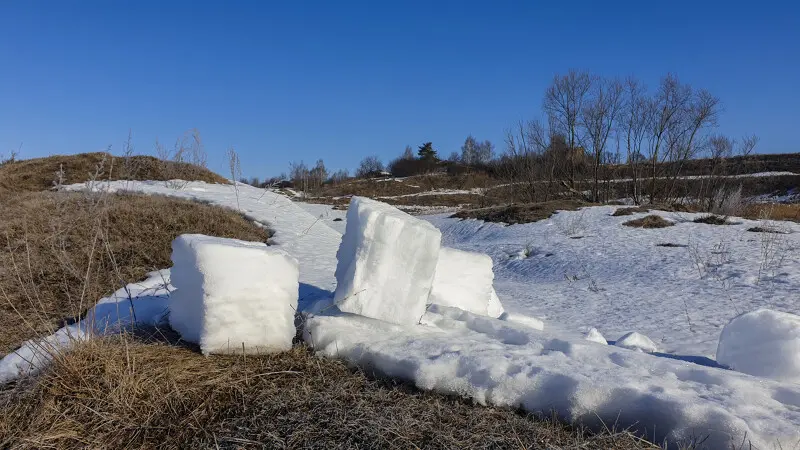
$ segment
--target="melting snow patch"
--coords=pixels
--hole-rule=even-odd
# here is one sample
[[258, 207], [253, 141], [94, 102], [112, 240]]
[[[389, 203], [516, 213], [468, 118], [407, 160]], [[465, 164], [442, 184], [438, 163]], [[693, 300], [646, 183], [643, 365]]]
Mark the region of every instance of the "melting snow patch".
[[737, 316], [726, 325], [721, 334], [717, 352], [717, 361], [737, 371], [752, 375], [785, 381], [800, 382], [800, 316], [766, 309], [761, 309]]

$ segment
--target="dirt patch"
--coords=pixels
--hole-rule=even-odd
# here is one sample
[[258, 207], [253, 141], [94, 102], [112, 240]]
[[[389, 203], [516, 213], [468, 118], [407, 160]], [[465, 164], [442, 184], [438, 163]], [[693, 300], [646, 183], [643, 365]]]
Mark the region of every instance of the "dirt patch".
[[674, 226], [674, 222], [667, 220], [662, 217], [658, 215], [649, 215], [642, 218], [638, 219], [631, 220], [623, 223], [623, 225], [631, 227], [644, 228], [663, 228], [671, 226]]
[[609, 449], [657, 448], [626, 433], [591, 435], [548, 418], [539, 418], [509, 409], [478, 406], [469, 401], [421, 391], [412, 386], [352, 370], [340, 361], [317, 358], [304, 346], [272, 356], [205, 357], [189, 349], [154, 343], [143, 343], [127, 336], [94, 340], [78, 345], [37, 378], [0, 392], [0, 446], [7, 448], [376, 448], [396, 449], [415, 448], [570, 448]]
[[560, 210], [574, 211], [587, 206], [592, 206], [592, 204], [587, 203], [576, 200], [561, 200], [548, 202], [492, 207], [460, 211], [450, 217], [465, 219], [476, 219], [488, 222], [500, 222], [510, 224], [509, 225], [535, 222], [549, 218], [555, 213]]
[[269, 233], [233, 210], [161, 196], [132, 195], [89, 195], [82, 193], [36, 192], [32, 193], [0, 195], [0, 321], [3, 325], [0, 335], [0, 353], [8, 353], [27, 339], [52, 331], [66, 318], [78, 316], [98, 300], [129, 283], [142, 279], [148, 272], [170, 266], [171, 241], [181, 233], [196, 233], [254, 241], [267, 241]]
[[99, 152], [73, 155], [60, 155], [17, 161], [0, 166], [0, 191], [21, 192], [39, 191], [52, 189], [59, 180], [63, 184], [84, 183], [94, 175], [99, 180], [146, 180], [163, 181], [173, 179], [180, 179], [188, 181], [202, 181], [212, 183], [229, 183], [226, 179], [207, 169], [186, 163], [166, 162], [151, 156], [114, 157], [108, 153]]
[[786, 232], [778, 229], [767, 227], [755, 226], [757, 227], [752, 227], [747, 229], [748, 232], [769, 233], [778, 234], [789, 234]]
[[684, 248], [688, 247], [688, 246], [684, 244], [668, 243], [659, 243], [655, 245], [660, 247], [675, 248]]

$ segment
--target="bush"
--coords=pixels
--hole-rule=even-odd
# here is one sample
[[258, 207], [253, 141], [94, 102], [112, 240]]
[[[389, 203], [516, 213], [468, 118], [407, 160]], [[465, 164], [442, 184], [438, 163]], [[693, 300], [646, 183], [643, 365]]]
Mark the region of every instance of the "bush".
[[671, 226], [675, 226], [673, 222], [669, 221], [658, 215], [649, 215], [642, 218], [629, 221], [622, 224], [630, 227], [645, 228], [663, 228]]

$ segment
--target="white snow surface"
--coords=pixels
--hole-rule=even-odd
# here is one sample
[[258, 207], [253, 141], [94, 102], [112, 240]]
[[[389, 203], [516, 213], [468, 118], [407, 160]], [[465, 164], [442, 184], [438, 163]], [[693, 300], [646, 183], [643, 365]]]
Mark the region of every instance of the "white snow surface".
[[659, 442], [683, 443], [709, 435], [704, 444], [710, 448], [721, 448], [746, 436], [757, 446], [770, 447], [777, 442], [787, 445], [800, 439], [800, 385], [761, 380], [736, 372], [702, 366], [610, 346], [601, 346], [584, 340], [580, 335], [545, 332], [452, 308], [432, 307], [422, 319], [422, 325], [399, 325], [343, 313], [310, 317], [305, 328], [305, 340], [322, 354], [375, 370], [390, 376], [413, 381], [418, 387], [474, 399], [479, 403], [523, 408], [530, 411], [555, 412], [565, 420], [577, 420], [596, 429], [612, 425], [637, 431]]
[[[338, 263], [335, 274], [338, 283], [333, 300], [340, 310], [390, 322], [416, 324], [424, 312], [432, 287], [440, 248], [441, 232], [428, 222], [411, 216], [390, 205], [362, 197], [353, 197], [348, 210], [346, 230], [337, 253]], [[488, 305], [488, 290], [485, 298]]]
[[193, 234], [185, 234], [177, 237], [172, 244], [172, 284], [175, 289], [170, 298], [169, 324], [187, 341], [197, 343], [204, 354], [217, 353], [268, 353], [290, 349], [296, 332], [294, 322], [298, 299], [298, 261], [279, 248], [271, 248], [262, 242], [252, 242]]
[[720, 337], [717, 358], [718, 362], [738, 371], [757, 376], [800, 383], [800, 316], [766, 309], [760, 309], [734, 318], [724, 328]]
[[637, 332], [629, 332], [618, 339], [614, 344], [615, 346], [628, 349], [650, 353], [656, 352], [658, 349], [655, 343], [648, 337]]
[[608, 345], [608, 343], [604, 336], [595, 328], [590, 328], [588, 332], [586, 333], [585, 338], [588, 341], [598, 343], [604, 345]]
[[501, 316], [505, 311], [501, 301], [494, 288], [494, 287], [491, 288], [489, 303], [487, 309], [487, 315], [496, 318]]
[[440, 249], [433, 283], [428, 302], [439, 305], [455, 307], [480, 315], [489, 315], [489, 305], [493, 291], [492, 285], [494, 276], [492, 269], [492, 259], [484, 253], [469, 252], [444, 247]]
[[[512, 405], [547, 413], [551, 410], [600, 430], [606, 424], [631, 425], [651, 436], [680, 440], [710, 435], [704, 445], [715, 449], [747, 437], [755, 446], [792, 448], [800, 438], [800, 384], [765, 379], [717, 367], [713, 358], [721, 328], [739, 313], [765, 307], [791, 313], [800, 313], [795, 297], [800, 283], [800, 261], [796, 252], [798, 224], [785, 224], [788, 234], [752, 233], [745, 231], [759, 222], [740, 220], [740, 225], [718, 226], [690, 223], [697, 215], [657, 212], [678, 223], [673, 227], [651, 231], [620, 226], [632, 217], [610, 217], [615, 207], [596, 207], [574, 212], [561, 212], [552, 218], [532, 224], [510, 226], [436, 216], [425, 217], [442, 231], [444, 245], [489, 254], [494, 262], [496, 293], [508, 313], [544, 318], [548, 326], [542, 331], [511, 321], [498, 320], [447, 307], [433, 307], [422, 316], [421, 325], [398, 325], [323, 308], [318, 315], [308, 314], [305, 338], [323, 354], [412, 381], [422, 388], [470, 397], [487, 404]], [[298, 259], [300, 270], [300, 309], [330, 303], [340, 233], [280, 195], [239, 184], [239, 202], [245, 215], [276, 231], [271, 241]], [[161, 181], [127, 184], [130, 190], [190, 198], [236, 208], [236, 194], [231, 186], [191, 183], [183, 190], [168, 189]], [[663, 353], [648, 354], [586, 341], [584, 334], [594, 326], [608, 337], [636, 330], [653, 338]], [[166, 299], [148, 295], [128, 297], [124, 292], [112, 303], [121, 318], [129, 303], [136, 305], [137, 321], [159, 319], [165, 310]], [[687, 247], [658, 247], [658, 243], [676, 243]], [[124, 182], [113, 182], [110, 189], [122, 189]], [[8, 369], [11, 354], [0, 365]], [[162, 271], [159, 278], [168, 280], [168, 271]]]

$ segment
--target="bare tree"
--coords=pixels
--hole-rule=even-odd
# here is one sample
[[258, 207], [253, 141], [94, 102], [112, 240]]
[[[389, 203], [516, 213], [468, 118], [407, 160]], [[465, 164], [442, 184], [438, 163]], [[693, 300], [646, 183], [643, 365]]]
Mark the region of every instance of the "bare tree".
[[358, 168], [356, 171], [356, 177], [363, 178], [375, 173], [384, 171], [384, 165], [377, 156], [372, 155], [364, 158], [360, 163]]
[[626, 150], [627, 160], [631, 175], [632, 197], [636, 205], [642, 201], [639, 187], [639, 181], [645, 158], [643, 151], [643, 144], [648, 131], [651, 127], [652, 111], [650, 99], [647, 95], [644, 85], [634, 78], [630, 77], [625, 80], [623, 94], [624, 98], [620, 124]]
[[592, 198], [595, 202], [599, 201], [599, 190], [600, 168], [604, 161], [604, 157], [608, 140], [616, 124], [621, 108], [623, 88], [621, 83], [616, 80], [597, 79], [593, 84], [592, 92], [585, 100], [578, 119], [586, 132], [586, 141], [589, 146], [593, 156], [593, 179]]
[[415, 159], [414, 152], [411, 146], [407, 145], [404, 150], [404, 151], [402, 155], [402, 159], [408, 160], [412, 160]]
[[[567, 75], [557, 75], [546, 92], [543, 103], [543, 108], [551, 123], [556, 127], [555, 131], [565, 136], [568, 149], [572, 153], [579, 147], [582, 138], [581, 134], [579, 117], [595, 78], [585, 71], [570, 70]], [[574, 188], [576, 175], [575, 160], [574, 154], [570, 154], [569, 162], [568, 181], [570, 188]]]

